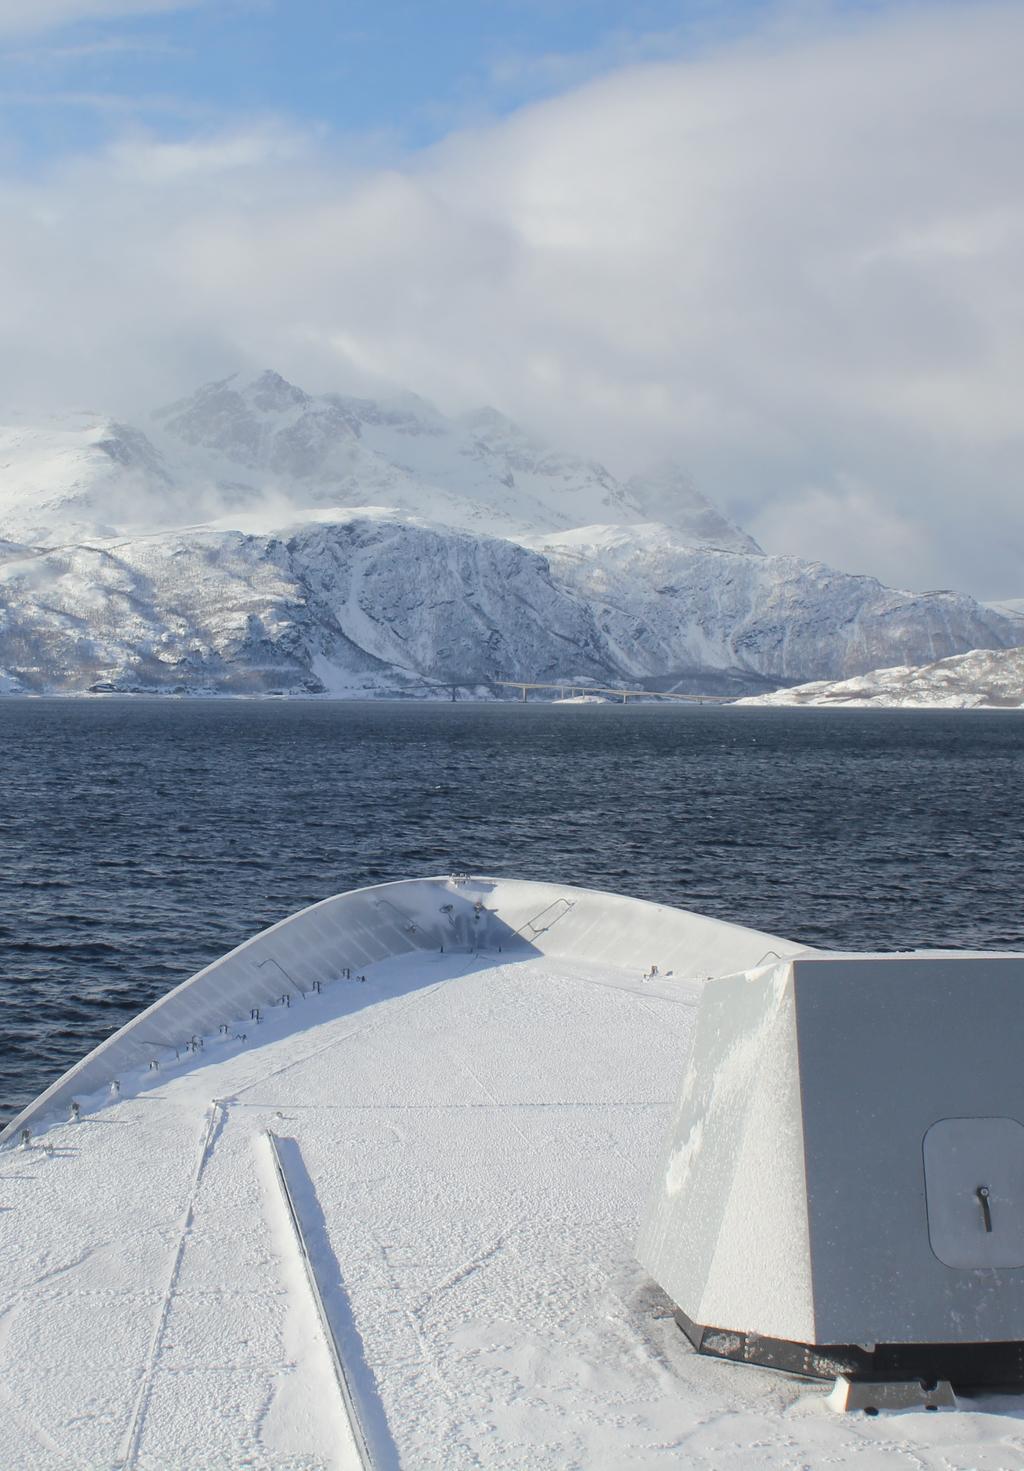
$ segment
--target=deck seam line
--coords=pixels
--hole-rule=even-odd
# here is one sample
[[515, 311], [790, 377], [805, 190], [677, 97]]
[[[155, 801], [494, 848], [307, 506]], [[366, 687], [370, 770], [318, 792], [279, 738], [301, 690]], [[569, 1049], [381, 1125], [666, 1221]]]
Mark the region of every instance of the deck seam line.
[[141, 1443], [157, 1360], [161, 1350], [167, 1322], [193, 1221], [198, 1190], [215, 1142], [217, 1127], [224, 1108], [219, 1100], [212, 1100], [209, 1106], [198, 1159], [193, 1175], [184, 1218], [162, 1303], [161, 1310], [151, 1341], [121, 1460], [121, 1471], [129, 1471], [135, 1463]]

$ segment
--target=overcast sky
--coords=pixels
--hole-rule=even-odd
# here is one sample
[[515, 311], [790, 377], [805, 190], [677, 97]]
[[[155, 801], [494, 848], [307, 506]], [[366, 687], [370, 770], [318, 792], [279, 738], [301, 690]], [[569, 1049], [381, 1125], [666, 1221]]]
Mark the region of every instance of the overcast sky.
[[1020, 3], [774, 3], [739, 0], [615, 4], [600, 0], [364, 0], [196, 0], [0, 0], [0, 394], [6, 404], [40, 410], [82, 403], [132, 417], [211, 378], [270, 365], [312, 390], [414, 388], [450, 411], [486, 401], [622, 472], [671, 453], [770, 550], [798, 553], [914, 588], [954, 586], [984, 597], [1024, 596], [1024, 427], [1024, 6]]

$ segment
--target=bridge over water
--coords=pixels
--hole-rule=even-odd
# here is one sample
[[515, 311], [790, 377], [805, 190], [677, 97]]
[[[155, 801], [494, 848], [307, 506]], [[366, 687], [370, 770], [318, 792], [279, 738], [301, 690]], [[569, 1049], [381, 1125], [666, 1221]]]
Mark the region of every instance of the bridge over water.
[[639, 689], [625, 689], [576, 681], [554, 682], [525, 681], [506, 679], [496, 679], [491, 682], [496, 686], [521, 690], [521, 701], [527, 702], [529, 690], [559, 691], [562, 699], [586, 695], [598, 695], [611, 697], [626, 703], [629, 698], [664, 699], [700, 704], [709, 703], [723, 704], [732, 702], [736, 696]]

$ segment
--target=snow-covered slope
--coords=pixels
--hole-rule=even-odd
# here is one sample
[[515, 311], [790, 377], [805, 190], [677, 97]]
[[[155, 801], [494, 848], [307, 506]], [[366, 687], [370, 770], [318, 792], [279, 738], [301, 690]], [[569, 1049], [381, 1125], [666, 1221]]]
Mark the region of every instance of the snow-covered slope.
[[504, 673], [527, 679], [595, 678], [744, 693], [781, 683], [854, 674], [887, 662], [917, 663], [974, 648], [1024, 643], [1024, 616], [951, 593], [913, 595], [797, 559], [767, 556], [669, 464], [622, 482], [597, 463], [552, 449], [491, 408], [452, 420], [411, 393], [382, 402], [337, 395], [313, 396], [268, 371], [249, 383], [215, 382], [153, 416], [149, 433], [88, 413], [0, 430], [0, 691], [94, 687], [240, 691], [374, 692], [449, 680], [473, 684]]
[[819, 681], [744, 700], [739, 703], [765, 705], [837, 705], [867, 707], [1024, 708], [1024, 646], [1001, 650], [975, 650], [918, 667], [906, 665], [879, 669], [854, 678], [835, 682]]
[[645, 474], [634, 476], [626, 482], [625, 489], [631, 500], [641, 510], [643, 522], [663, 524], [674, 529], [677, 539], [692, 544], [705, 544], [719, 549], [763, 555], [762, 550], [755, 540], [731, 522], [695, 488], [688, 475], [672, 461], [663, 461]]
[[997, 601], [986, 604], [995, 611], [1012, 617], [1019, 618], [1024, 622], [1024, 598], [1014, 598]]
[[[110, 534], [125, 524], [167, 525], [176, 512], [171, 496], [171, 473], [144, 433], [105, 417], [83, 412], [40, 424], [16, 422], [0, 426], [0, 537], [46, 544], [78, 534]], [[189, 505], [194, 513], [197, 503], [194, 498]]]
[[836, 677], [873, 667], [885, 656], [917, 662], [947, 654], [951, 649], [1016, 642], [1024, 627], [968, 598], [951, 592], [918, 594], [890, 589], [872, 578], [841, 573], [822, 564], [787, 557], [749, 556], [689, 544], [657, 524], [637, 527], [588, 527], [531, 542], [548, 560], [555, 580], [589, 603], [612, 660], [626, 675], [723, 669], [752, 672], [778, 681], [797, 682], [828, 666]]

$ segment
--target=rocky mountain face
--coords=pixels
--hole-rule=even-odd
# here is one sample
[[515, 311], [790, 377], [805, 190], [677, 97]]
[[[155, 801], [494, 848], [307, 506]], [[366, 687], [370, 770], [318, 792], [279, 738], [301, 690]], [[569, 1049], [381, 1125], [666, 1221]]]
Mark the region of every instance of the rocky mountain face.
[[670, 465], [622, 483], [599, 464], [551, 449], [491, 408], [452, 420], [412, 394], [382, 402], [337, 395], [312, 396], [271, 372], [248, 383], [216, 382], [156, 414], [146, 431], [93, 415], [0, 428], [0, 692], [96, 688], [202, 692], [422, 693], [448, 682], [482, 686], [498, 675], [553, 681], [570, 678], [740, 692], [814, 678], [853, 675], [887, 660], [918, 662], [977, 647], [999, 648], [1024, 642], [1024, 620], [1014, 608], [988, 608], [955, 593], [911, 594], [795, 558], [767, 556]]
[[906, 665], [875, 669], [869, 673], [841, 681], [817, 681], [739, 702], [745, 704], [786, 706], [803, 705], [893, 708], [911, 707], [952, 708], [1024, 708], [1024, 647], [1000, 650], [976, 650], [915, 667]]
[[647, 525], [628, 528], [587, 528], [535, 540], [559, 584], [570, 588], [593, 608], [601, 634], [620, 668], [630, 676], [644, 677], [656, 671], [720, 669], [761, 675], [777, 684], [800, 682], [827, 662], [837, 678], [875, 666], [880, 658], [923, 659], [940, 657], [950, 649], [1012, 644], [1024, 639], [1024, 624], [1000, 616], [968, 597], [949, 592], [917, 594], [889, 589], [873, 578], [839, 572], [820, 563], [791, 558], [743, 555], [688, 543], [663, 526]]

